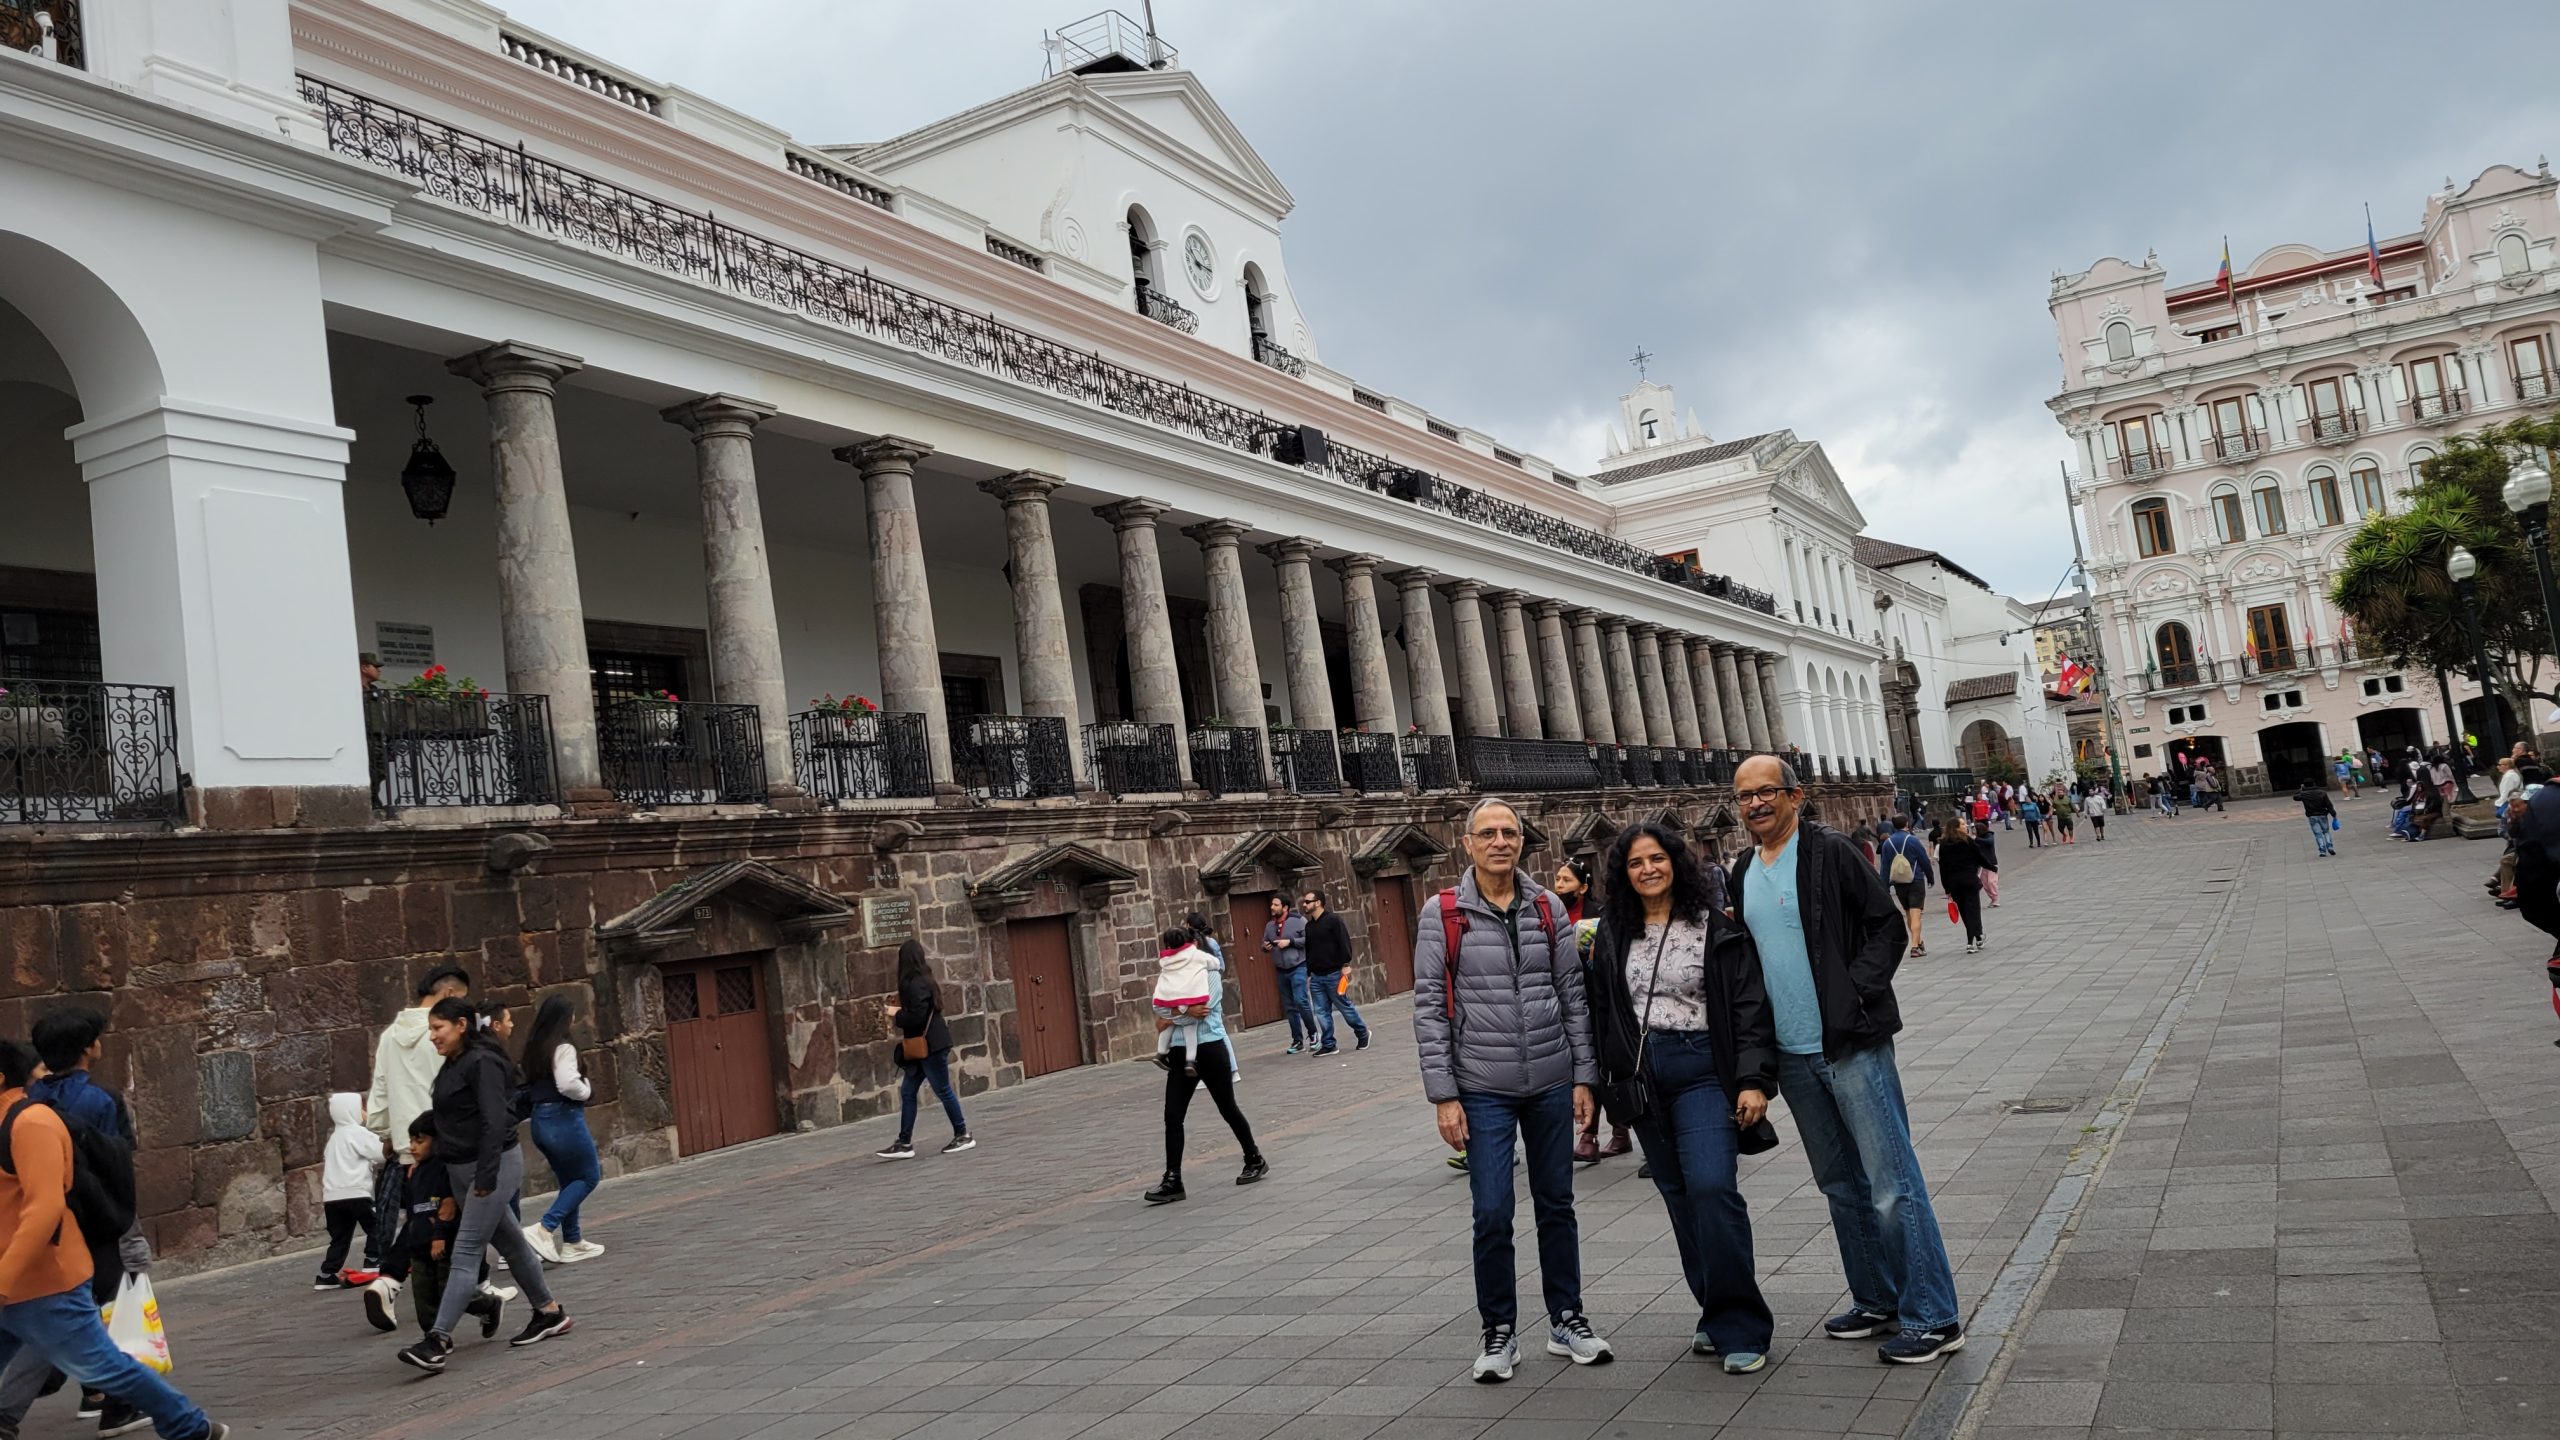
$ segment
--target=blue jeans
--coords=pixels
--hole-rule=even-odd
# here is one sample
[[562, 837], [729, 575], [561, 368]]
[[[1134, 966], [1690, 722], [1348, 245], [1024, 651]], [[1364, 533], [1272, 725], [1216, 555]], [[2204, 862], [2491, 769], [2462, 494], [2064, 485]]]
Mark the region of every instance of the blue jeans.
[[1721, 1088], [1707, 1032], [1655, 1030], [1646, 1041], [1646, 1061], [1656, 1090], [1656, 1112], [1635, 1126], [1667, 1210], [1689, 1288], [1701, 1308], [1696, 1330], [1712, 1339], [1720, 1353], [1766, 1353], [1773, 1333], [1772, 1313], [1755, 1280], [1750, 1216], [1737, 1186], [1738, 1135], [1731, 1104]]
[[901, 1126], [898, 1139], [901, 1144], [911, 1143], [917, 1114], [919, 1089], [929, 1080], [942, 1105], [956, 1137], [967, 1133], [966, 1121], [950, 1076], [948, 1064], [948, 1049], [930, 1053], [923, 1061], [904, 1064], [901, 1085]]
[[1280, 992], [1293, 1046], [1302, 1046], [1317, 1039], [1318, 1034], [1317, 1017], [1310, 998], [1307, 973], [1303, 965], [1277, 969]]
[[1345, 994], [1337, 991], [1343, 973], [1310, 974], [1306, 977], [1312, 1010], [1321, 1023], [1321, 1048], [1335, 1048], [1334, 1014], [1337, 1010], [1347, 1021], [1355, 1035], [1364, 1043], [1369, 1035], [1364, 1020]]
[[61, 1293], [0, 1305], [0, 1370], [5, 1370], [23, 1346], [33, 1350], [72, 1381], [127, 1402], [149, 1417], [157, 1434], [170, 1440], [196, 1440], [209, 1432], [206, 1416], [186, 1397], [155, 1372], [119, 1350], [109, 1338], [89, 1285], [84, 1283]]
[[559, 1191], [540, 1223], [568, 1243], [581, 1241], [580, 1206], [601, 1182], [600, 1160], [581, 1104], [563, 1101], [545, 1101], [536, 1104], [531, 1121], [531, 1136], [560, 1183]]
[[1472, 1198], [1474, 1274], [1480, 1318], [1484, 1327], [1517, 1325], [1517, 1284], [1514, 1237], [1514, 1133], [1518, 1134], [1526, 1160], [1537, 1235], [1544, 1301], [1550, 1319], [1581, 1310], [1578, 1234], [1572, 1196], [1573, 1087], [1563, 1086], [1528, 1098], [1465, 1092], [1460, 1097], [1468, 1123], [1468, 1171]]
[[1852, 1299], [1863, 1309], [1899, 1317], [1905, 1329], [1936, 1329], [1958, 1321], [1958, 1304], [1950, 1265], [1911, 1140], [1906, 1107], [1889, 1040], [1827, 1063], [1822, 1055], [1780, 1055], [1780, 1081], [1819, 1189], [1825, 1194]]
[[2307, 816], [2309, 827], [2315, 838], [2319, 854], [2326, 855], [2335, 854], [2330, 835], [2330, 821], [2328, 816]]

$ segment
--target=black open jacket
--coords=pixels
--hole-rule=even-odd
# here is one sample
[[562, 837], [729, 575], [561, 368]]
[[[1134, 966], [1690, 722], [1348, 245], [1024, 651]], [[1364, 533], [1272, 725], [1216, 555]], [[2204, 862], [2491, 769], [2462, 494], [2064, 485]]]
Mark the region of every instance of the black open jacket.
[[[1845, 836], [1815, 822], [1800, 821], [1796, 850], [1797, 895], [1822, 1021], [1825, 1058], [1836, 1060], [1888, 1040], [1903, 1027], [1891, 982], [1909, 941], [1901, 911], [1859, 848]], [[1728, 894], [1737, 929], [1744, 929], [1747, 866], [1758, 864], [1756, 848], [1748, 848], [1737, 858]], [[1941, 848], [1940, 871], [1946, 876], [1946, 851]]]
[[[1708, 926], [1706, 1005], [1718, 1080], [1726, 1096], [1735, 1097], [1744, 1089], [1756, 1089], [1765, 1096], [1776, 1094], [1777, 1047], [1774, 1021], [1755, 945], [1748, 932], [1711, 909], [1705, 918]], [[1643, 1033], [1627, 976], [1627, 958], [1639, 937], [1623, 933], [1605, 917], [1596, 928], [1586, 968], [1586, 987], [1591, 998], [1594, 1040], [1603, 1079], [1612, 1084], [1631, 1078]]]

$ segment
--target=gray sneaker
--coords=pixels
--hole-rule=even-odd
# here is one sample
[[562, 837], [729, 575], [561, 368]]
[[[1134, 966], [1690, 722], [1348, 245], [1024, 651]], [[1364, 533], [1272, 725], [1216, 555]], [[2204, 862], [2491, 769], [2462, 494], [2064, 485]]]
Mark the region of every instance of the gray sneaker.
[[1577, 1310], [1553, 1319], [1546, 1349], [1552, 1355], [1569, 1357], [1576, 1365], [1606, 1364], [1613, 1359], [1613, 1353], [1607, 1341], [1597, 1335], [1585, 1316]]
[[1510, 1380], [1513, 1376], [1519, 1354], [1512, 1327], [1498, 1324], [1483, 1331], [1482, 1351], [1472, 1364], [1472, 1379], [1480, 1383], [1496, 1383]]

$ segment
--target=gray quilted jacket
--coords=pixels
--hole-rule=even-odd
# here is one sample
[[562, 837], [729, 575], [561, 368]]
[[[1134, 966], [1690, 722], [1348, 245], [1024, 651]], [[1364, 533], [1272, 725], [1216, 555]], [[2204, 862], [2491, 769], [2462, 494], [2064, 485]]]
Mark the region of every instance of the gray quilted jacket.
[[1547, 895], [1555, 930], [1544, 930], [1536, 900], [1547, 891], [1522, 875], [1508, 934], [1502, 917], [1479, 896], [1472, 866], [1456, 886], [1461, 927], [1453, 987], [1440, 899], [1437, 893], [1421, 907], [1414, 934], [1416, 1036], [1426, 1096], [1434, 1102], [1454, 1101], [1464, 1092], [1525, 1098], [1569, 1084], [1597, 1085], [1598, 1073], [1578, 953], [1562, 899]]

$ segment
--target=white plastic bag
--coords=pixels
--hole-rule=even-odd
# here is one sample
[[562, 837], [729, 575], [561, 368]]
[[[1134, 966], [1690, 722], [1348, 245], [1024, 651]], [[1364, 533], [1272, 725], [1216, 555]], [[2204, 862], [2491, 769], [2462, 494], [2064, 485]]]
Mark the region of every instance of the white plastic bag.
[[116, 1299], [104, 1312], [110, 1341], [131, 1358], [162, 1375], [171, 1373], [173, 1366], [166, 1334], [148, 1274], [128, 1273], [123, 1280]]

